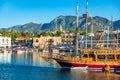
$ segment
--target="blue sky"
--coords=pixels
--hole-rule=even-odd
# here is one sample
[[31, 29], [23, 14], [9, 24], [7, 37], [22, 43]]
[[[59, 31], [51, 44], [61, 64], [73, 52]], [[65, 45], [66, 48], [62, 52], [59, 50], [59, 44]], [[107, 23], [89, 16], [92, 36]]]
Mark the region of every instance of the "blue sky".
[[[76, 14], [75, 9], [76, 11], [76, 0], [0, 0], [0, 28], [5, 28], [10, 27], [15, 25], [24, 24], [31, 22], [40, 23], [46, 23], [51, 21], [55, 18], [61, 15], [67, 16], [65, 15], [71, 15], [75, 16]], [[96, 16], [107, 17], [105, 18], [110, 19], [112, 15], [114, 18], [114, 20], [116, 20], [120, 19], [120, 1], [118, 0], [88, 0], [89, 2], [89, 16]], [[84, 13], [85, 13], [86, 0], [78, 0], [80, 8], [79, 16], [80, 14], [80, 16]]]

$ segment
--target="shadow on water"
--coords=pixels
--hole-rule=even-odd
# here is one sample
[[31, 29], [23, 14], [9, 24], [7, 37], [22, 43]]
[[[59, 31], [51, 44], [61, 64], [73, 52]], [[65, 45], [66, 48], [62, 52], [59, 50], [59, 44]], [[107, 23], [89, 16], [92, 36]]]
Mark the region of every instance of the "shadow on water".
[[60, 71], [71, 71], [71, 69], [66, 67], [62, 67], [61, 69], [60, 67]]
[[72, 80], [69, 76], [70, 72], [62, 72], [57, 69], [58, 68], [46, 67], [40, 67], [26, 66], [22, 66], [18, 65], [20, 66], [16, 65], [18, 66], [14, 65], [0, 65], [0, 80], [49, 80], [47, 79], [52, 80]]

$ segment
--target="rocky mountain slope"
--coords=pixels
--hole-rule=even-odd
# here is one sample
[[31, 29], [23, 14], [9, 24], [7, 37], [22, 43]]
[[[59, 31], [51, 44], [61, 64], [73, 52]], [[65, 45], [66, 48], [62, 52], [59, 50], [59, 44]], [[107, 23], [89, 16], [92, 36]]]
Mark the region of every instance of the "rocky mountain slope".
[[[7, 31], [18, 32], [16, 31], [25, 33], [27, 32], [35, 34], [37, 33], [38, 34], [43, 31], [55, 31], [56, 29], [59, 30], [61, 25], [63, 29], [66, 30], [71, 29], [75, 29], [76, 27], [76, 16], [59, 16], [53, 20], [49, 23], [42, 23], [44, 24], [38, 23], [33, 23], [31, 22], [23, 25], [19, 25], [13, 26], [9, 28], [3, 28], [0, 30], [5, 31]], [[110, 26], [110, 20], [107, 19], [103, 17], [95, 16], [92, 21], [93, 22], [94, 32], [95, 32], [100, 29], [104, 29], [108, 26]], [[80, 17], [79, 18], [79, 26], [80, 30], [86, 31], [85, 30], [85, 26], [86, 20], [84, 18]], [[116, 21], [114, 21], [113, 24], [114, 24], [113, 26], [113, 30], [119, 29], [120, 27], [120, 20]], [[92, 30], [91, 29], [91, 20], [92, 19], [88, 18], [88, 31]]]

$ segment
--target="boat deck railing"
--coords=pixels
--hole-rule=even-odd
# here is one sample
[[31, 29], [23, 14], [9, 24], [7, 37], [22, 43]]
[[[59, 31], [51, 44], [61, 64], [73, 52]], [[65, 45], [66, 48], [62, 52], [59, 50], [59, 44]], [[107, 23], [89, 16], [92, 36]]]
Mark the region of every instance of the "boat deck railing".
[[110, 64], [116, 64], [114, 65], [119, 64], [120, 66], [120, 58], [119, 60], [109, 59], [107, 60], [103, 59], [99, 59], [96, 61], [93, 60], [93, 58], [81, 58], [83, 59], [75, 57], [62, 56], [58, 54], [48, 55], [50, 54], [43, 54], [43, 52], [40, 56], [44, 58], [48, 58], [58, 60], [66, 61], [71, 62], [72, 62], [76, 63], [74, 62], [79, 63], [86, 63], [87, 65], [87, 63], [91, 64], [89, 63], [94, 64], [92, 63], [97, 64], [107, 64], [105, 63]]

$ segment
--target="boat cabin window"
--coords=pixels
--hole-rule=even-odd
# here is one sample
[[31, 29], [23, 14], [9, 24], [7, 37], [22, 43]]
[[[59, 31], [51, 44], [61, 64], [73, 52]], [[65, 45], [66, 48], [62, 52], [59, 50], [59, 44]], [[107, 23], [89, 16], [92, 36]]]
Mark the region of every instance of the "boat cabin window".
[[108, 55], [108, 59], [114, 59], [114, 55]]
[[98, 59], [105, 59], [105, 55], [98, 55]]
[[86, 54], [84, 54], [83, 57], [86, 58], [89, 56]]
[[90, 57], [94, 58], [96, 56], [93, 54], [89, 54], [89, 58]]
[[117, 59], [120, 59], [120, 55], [117, 55]]

